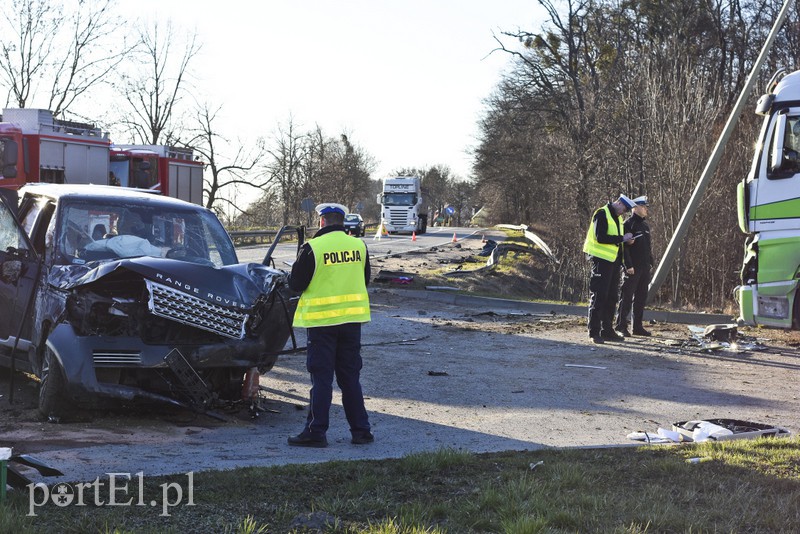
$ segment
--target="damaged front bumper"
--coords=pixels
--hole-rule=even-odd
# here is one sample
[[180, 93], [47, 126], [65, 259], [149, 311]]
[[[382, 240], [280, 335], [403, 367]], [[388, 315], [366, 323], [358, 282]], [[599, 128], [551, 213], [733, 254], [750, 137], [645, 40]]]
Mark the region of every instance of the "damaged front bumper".
[[739, 308], [739, 323], [752, 326], [759, 325], [788, 329], [793, 327], [793, 310], [795, 306], [795, 298], [798, 285], [797, 280], [788, 280], [790, 281], [759, 284], [738, 285], [734, 290], [734, 296]]
[[[127, 401], [140, 400], [160, 401], [180, 405], [192, 399], [186, 393], [184, 384], [167, 362], [166, 357], [176, 349], [194, 371], [204, 380], [227, 380], [234, 386], [248, 368], [257, 367], [264, 372], [272, 368], [282, 347], [273, 345], [266, 349], [264, 340], [260, 338], [223, 341], [215, 344], [174, 346], [170, 345], [146, 344], [138, 337], [98, 336], [80, 336], [69, 323], [61, 323], [52, 330], [47, 341], [47, 346], [58, 361], [65, 375], [65, 393], [70, 400], [81, 403], [96, 397], [114, 398]], [[220, 389], [220, 384], [216, 384], [214, 390]]]

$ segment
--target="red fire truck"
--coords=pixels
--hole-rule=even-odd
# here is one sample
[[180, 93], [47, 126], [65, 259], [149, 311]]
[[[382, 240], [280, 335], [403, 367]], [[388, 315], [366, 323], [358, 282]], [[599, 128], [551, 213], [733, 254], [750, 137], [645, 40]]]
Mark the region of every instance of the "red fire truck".
[[203, 163], [194, 157], [190, 149], [151, 145], [113, 145], [104, 131], [94, 125], [55, 119], [50, 111], [37, 109], [4, 109], [0, 126], [0, 188], [15, 190], [27, 183], [34, 182], [117, 185], [156, 190], [162, 194], [202, 205]]
[[110, 153], [109, 179], [112, 185], [157, 190], [166, 195], [202, 205], [203, 183], [203, 163], [195, 158], [191, 149], [156, 145], [112, 145]]

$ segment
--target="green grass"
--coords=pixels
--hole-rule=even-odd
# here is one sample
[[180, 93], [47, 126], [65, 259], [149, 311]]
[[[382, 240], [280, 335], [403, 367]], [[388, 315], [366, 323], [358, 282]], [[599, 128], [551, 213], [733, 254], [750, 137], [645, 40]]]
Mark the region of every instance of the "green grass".
[[[549, 450], [479, 454], [448, 450], [381, 461], [338, 462], [194, 473], [194, 506], [176, 505], [167, 517], [160, 517], [161, 507], [57, 506], [50, 503], [35, 510], [37, 517], [28, 517], [28, 492], [12, 492], [0, 520], [1, 532], [220, 532], [239, 533], [316, 531], [291, 528], [296, 517], [326, 517], [331, 520], [322, 532], [365, 533], [450, 533], [493, 532], [518, 533], [561, 532], [792, 532], [800, 525], [800, 441], [793, 439], [763, 439], [667, 447]], [[185, 485], [186, 475], [145, 479], [144, 501], [161, 500], [161, 484], [174, 482]], [[701, 463], [686, 463], [691, 456], [710, 459]], [[137, 500], [135, 487], [129, 493]], [[531, 464], [545, 462], [531, 470]]]

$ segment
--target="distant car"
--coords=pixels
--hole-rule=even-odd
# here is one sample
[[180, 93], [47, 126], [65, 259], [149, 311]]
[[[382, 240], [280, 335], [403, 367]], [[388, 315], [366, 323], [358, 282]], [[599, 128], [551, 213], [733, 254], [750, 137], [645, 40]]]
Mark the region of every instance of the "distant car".
[[344, 225], [347, 232], [356, 237], [360, 237], [365, 235], [365, 228], [364, 223], [362, 217], [358, 214], [347, 214], [345, 217]]
[[183, 201], [119, 187], [37, 184], [22, 188], [18, 224], [6, 203], [0, 201], [0, 320], [0, 365], [9, 365], [9, 356], [16, 347], [15, 367], [33, 373], [41, 380], [39, 409], [44, 416], [68, 415], [68, 405], [107, 398], [157, 401], [204, 408], [217, 400], [240, 400], [244, 374], [252, 366], [268, 372], [292, 332], [290, 322], [296, 303], [287, 286], [288, 274], [261, 264], [238, 262], [234, 246], [218, 218], [209, 210]]

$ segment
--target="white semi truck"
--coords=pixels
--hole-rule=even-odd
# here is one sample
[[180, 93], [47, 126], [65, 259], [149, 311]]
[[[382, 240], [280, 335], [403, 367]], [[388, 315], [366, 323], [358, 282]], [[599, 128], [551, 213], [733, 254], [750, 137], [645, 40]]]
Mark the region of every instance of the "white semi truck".
[[746, 241], [740, 285], [734, 290], [742, 323], [785, 328], [800, 328], [800, 300], [798, 293], [800, 278], [800, 70], [784, 76], [780, 70], [769, 83], [768, 92], [759, 99], [755, 112], [764, 116], [750, 172], [738, 187], [738, 216], [741, 230], [749, 235]]
[[411, 233], [422, 234], [426, 232], [428, 216], [423, 207], [423, 201], [420, 178], [416, 176], [405, 176], [384, 179], [382, 193], [378, 194], [377, 201], [381, 206], [381, 222], [388, 233]]

